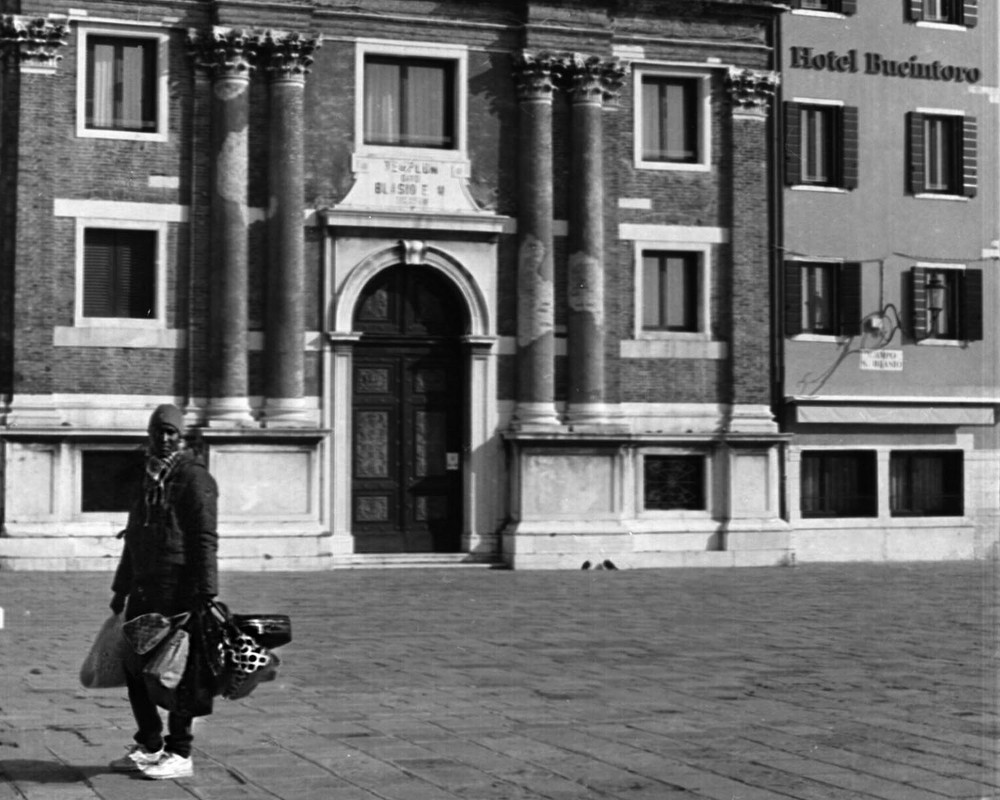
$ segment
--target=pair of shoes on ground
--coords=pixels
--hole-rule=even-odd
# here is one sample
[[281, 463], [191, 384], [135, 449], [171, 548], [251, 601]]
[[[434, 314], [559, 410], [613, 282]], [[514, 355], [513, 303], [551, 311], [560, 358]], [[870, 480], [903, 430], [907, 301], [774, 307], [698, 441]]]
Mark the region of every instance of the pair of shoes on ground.
[[115, 771], [124, 772], [137, 772], [150, 779], [159, 780], [173, 779], [193, 776], [193, 760], [189, 757], [185, 757], [169, 752], [164, 749], [154, 752], [147, 750], [145, 746], [137, 744], [131, 747], [126, 755], [109, 763], [110, 768]]

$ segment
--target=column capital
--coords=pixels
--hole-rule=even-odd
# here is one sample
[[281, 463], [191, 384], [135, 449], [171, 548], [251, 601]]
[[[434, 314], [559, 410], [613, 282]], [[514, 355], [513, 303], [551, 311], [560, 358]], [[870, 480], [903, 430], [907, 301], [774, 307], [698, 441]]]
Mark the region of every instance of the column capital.
[[67, 44], [68, 26], [65, 22], [57, 21], [48, 18], [30, 17], [14, 14], [0, 15], [0, 49], [5, 53], [16, 53], [21, 72], [36, 72], [53, 73], [62, 57], [56, 51], [62, 46]]
[[561, 66], [561, 58], [555, 54], [547, 52], [533, 53], [526, 50], [515, 55], [514, 74], [519, 100], [526, 101], [551, 101]]
[[243, 77], [249, 79], [256, 67], [256, 61], [261, 38], [259, 34], [245, 29], [215, 26], [210, 30], [190, 29], [188, 39], [189, 51], [194, 60], [196, 67], [209, 73], [212, 78], [229, 77]]
[[598, 56], [588, 56], [576, 53], [562, 57], [560, 67], [562, 82], [573, 103], [589, 103], [599, 105], [617, 106], [618, 97], [623, 86], [629, 67], [616, 58], [605, 59]]
[[260, 37], [258, 48], [260, 66], [271, 81], [290, 81], [304, 83], [313, 61], [313, 52], [321, 46], [321, 36], [310, 37], [294, 31], [266, 30]]
[[734, 108], [734, 114], [753, 117], [766, 118], [769, 104], [775, 93], [780, 80], [776, 72], [730, 67], [725, 79], [725, 85], [730, 94]]

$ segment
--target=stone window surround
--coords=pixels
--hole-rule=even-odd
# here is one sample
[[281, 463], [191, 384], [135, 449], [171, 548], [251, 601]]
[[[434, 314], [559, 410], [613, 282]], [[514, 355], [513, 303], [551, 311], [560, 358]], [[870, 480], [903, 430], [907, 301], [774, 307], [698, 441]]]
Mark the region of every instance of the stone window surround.
[[[712, 167], [712, 67], [716, 65], [692, 64], [680, 64], [672, 62], [644, 62], [632, 64], [634, 77], [633, 90], [634, 119], [633, 124], [634, 164], [637, 169], [667, 171], [709, 172]], [[642, 89], [643, 78], [648, 75], [658, 77], [673, 77], [698, 79], [698, 95], [699, 159], [697, 163], [680, 163], [643, 160], [642, 141], [643, 114]]]
[[[55, 217], [72, 217], [74, 221], [74, 326], [57, 326], [54, 330], [54, 342], [57, 346], [160, 347], [176, 348], [183, 331], [167, 328], [166, 310], [168, 257], [168, 239], [171, 225], [187, 222], [187, 207], [168, 204], [56, 199], [54, 211]], [[153, 319], [83, 317], [84, 233], [91, 228], [152, 231], [156, 233], [156, 311]]]
[[[167, 142], [169, 133], [168, 119], [169, 103], [169, 34], [158, 25], [142, 26], [131, 24], [114, 24], [107, 20], [94, 21], [75, 19], [77, 25], [76, 42], [77, 51], [76, 100], [76, 137], [81, 138], [114, 139], [153, 142]], [[147, 133], [131, 131], [87, 129], [86, 123], [87, 38], [91, 35], [106, 36], [121, 38], [155, 39], [158, 43], [157, 62], [157, 129], [155, 133]]]
[[[668, 446], [643, 448], [636, 451], [635, 507], [638, 519], [657, 518], [667, 518], [677, 520], [703, 521], [716, 519], [722, 517], [722, 510], [715, 507], [718, 500], [716, 483], [713, 479], [713, 471], [717, 468], [715, 448], [701, 447]], [[646, 456], [696, 456], [702, 458], [704, 503], [704, 509], [646, 509], [644, 504], [645, 490], [645, 460]]]
[[[715, 269], [716, 247], [729, 241], [728, 231], [722, 228], [689, 226], [671, 226], [624, 224], [619, 228], [619, 239], [633, 241], [634, 321], [633, 338], [620, 343], [621, 358], [696, 358], [725, 359], [727, 350], [725, 343], [712, 340], [711, 298]], [[642, 327], [642, 273], [644, 252], [665, 250], [694, 252], [699, 255], [699, 332], [646, 331]]]
[[[467, 160], [468, 140], [467, 128], [468, 68], [468, 47], [464, 46], [382, 39], [358, 38], [355, 44], [355, 97], [354, 130], [355, 155], [380, 156], [397, 159], [433, 157], [434, 160], [463, 162]], [[374, 55], [447, 60], [455, 62], [454, 85], [455, 133], [456, 147], [449, 149], [370, 145], [364, 143], [364, 90], [365, 58], [369, 55]]]

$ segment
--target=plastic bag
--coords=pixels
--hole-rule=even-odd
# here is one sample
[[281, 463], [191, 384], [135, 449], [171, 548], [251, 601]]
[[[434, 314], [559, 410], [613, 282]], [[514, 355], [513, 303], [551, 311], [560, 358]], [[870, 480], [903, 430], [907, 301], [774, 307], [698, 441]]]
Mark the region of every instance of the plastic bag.
[[122, 632], [122, 615], [112, 615], [106, 619], [99, 631], [91, 648], [80, 669], [80, 683], [87, 688], [112, 688], [125, 686], [126, 682], [125, 660], [129, 657], [131, 649]]
[[175, 689], [179, 684], [187, 666], [189, 651], [189, 636], [187, 631], [181, 628], [176, 628], [166, 638], [153, 653], [152, 657], [143, 669], [143, 674], [146, 679], [154, 679], [166, 689]]

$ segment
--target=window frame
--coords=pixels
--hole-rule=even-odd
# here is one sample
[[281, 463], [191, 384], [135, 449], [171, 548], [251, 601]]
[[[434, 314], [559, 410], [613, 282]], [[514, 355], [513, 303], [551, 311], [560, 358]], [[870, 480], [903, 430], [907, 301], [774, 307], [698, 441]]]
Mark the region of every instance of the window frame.
[[[633, 153], [635, 168], [645, 170], [706, 172], [712, 169], [712, 72], [664, 64], [660, 65], [648, 63], [634, 66], [633, 97], [634, 116]], [[645, 78], [690, 80], [695, 82], [697, 96], [693, 103], [698, 114], [696, 135], [698, 154], [696, 160], [688, 162], [675, 161], [645, 160], [644, 134], [645, 104], [643, 99]]]
[[[857, 189], [859, 182], [860, 150], [859, 129], [859, 108], [845, 104], [843, 100], [837, 100], [796, 97], [784, 103], [782, 113], [784, 152], [782, 162], [785, 187], [797, 191], [815, 191], [840, 193]], [[802, 113], [811, 110], [829, 112], [829, 125], [827, 156], [829, 175], [826, 180], [804, 180], [802, 165], [805, 147], [804, 128], [801, 121]]]
[[[468, 144], [467, 134], [468, 78], [468, 46], [360, 38], [356, 40], [355, 63], [354, 151], [356, 155], [392, 158], [416, 158], [439, 161], [465, 161]], [[393, 59], [443, 61], [452, 63], [453, 98], [451, 104], [454, 120], [454, 146], [446, 148], [403, 145], [367, 144], [365, 139], [365, 65], [369, 56]]]
[[[906, 134], [908, 189], [911, 195], [919, 199], [957, 200], [962, 201], [975, 197], [978, 192], [978, 158], [980, 146], [978, 139], [978, 122], [976, 117], [958, 109], [918, 108], [906, 114]], [[928, 188], [927, 124], [930, 120], [949, 121], [952, 127], [953, 143], [949, 158], [953, 172], [953, 184], [944, 189]]]
[[[98, 25], [80, 24], [77, 31], [77, 72], [76, 137], [81, 138], [111, 139], [154, 142], [168, 142], [169, 135], [169, 34], [161, 29], [146, 27]], [[156, 96], [153, 104], [156, 124], [155, 131], [147, 132], [117, 129], [91, 128], [87, 126], [87, 103], [89, 67], [89, 41], [90, 37], [126, 40], [144, 40], [154, 42], [156, 50], [155, 61], [156, 74], [153, 80], [155, 86]]]
[[[910, 295], [914, 337], [920, 346], [962, 346], [971, 341], [983, 341], [983, 274], [981, 269], [970, 269], [963, 263], [917, 262], [910, 270], [911, 291]], [[946, 294], [948, 309], [954, 319], [949, 335], [935, 335], [930, 324], [930, 312], [926, 305], [926, 286], [933, 272], [948, 274], [949, 290]]]
[[[798, 258], [784, 261], [784, 323], [786, 336], [796, 341], [815, 341], [843, 343], [860, 333], [862, 310], [862, 275], [860, 262], [845, 261], [840, 259]], [[831, 313], [831, 330], [827, 333], [804, 329], [802, 310], [805, 304], [804, 270], [809, 267], [824, 267], [835, 271]]]
[[[166, 313], [166, 274], [168, 223], [164, 221], [130, 220], [89, 217], [77, 217], [75, 225], [75, 267], [74, 328], [126, 329], [146, 329], [163, 330], [167, 328]], [[154, 248], [154, 314], [153, 318], [84, 316], [84, 288], [86, 232], [93, 229], [153, 232], [156, 238]]]
[[[803, 448], [799, 454], [798, 515], [803, 520], [877, 519], [879, 515], [879, 463], [877, 450], [868, 448]], [[816, 458], [828, 459], [847, 456], [852, 455], [859, 457], [859, 465], [869, 470], [873, 486], [873, 495], [856, 494], [857, 498], [862, 501], [866, 500], [870, 507], [859, 513], [838, 513], [834, 511], [806, 511], [805, 506], [806, 498], [805, 487], [807, 459]], [[858, 483], [864, 480], [864, 475], [860, 474], [855, 477]], [[868, 464], [860, 464], [860, 458], [867, 460]]]
[[836, 16], [841, 17], [855, 14], [857, 10], [857, 0], [827, 0], [827, 7], [822, 9], [812, 8], [808, 8], [803, 5], [806, 0], [791, 0], [792, 12], [808, 15], [825, 16]]
[[929, 27], [941, 29], [969, 29], [977, 26], [979, 13], [978, 0], [949, 0], [952, 4], [951, 11], [939, 17], [927, 18], [927, 5], [930, 0], [908, 0], [907, 6], [909, 19], [922, 27]]
[[[960, 518], [965, 515], [966, 463], [964, 450], [958, 449], [930, 448], [908, 448], [890, 450], [888, 461], [888, 496], [890, 518], [940, 518], [947, 517]], [[957, 492], [947, 496], [957, 497], [958, 508], [950, 507], [938, 513], [928, 513], [923, 510], [898, 510], [895, 506], [897, 494], [895, 486], [895, 465], [898, 459], [912, 459], [916, 457], [931, 457], [936, 455], [945, 461], [942, 465], [942, 493], [951, 478], [957, 475], [960, 485]], [[910, 494], [915, 494], [910, 486]]]
[[[712, 257], [713, 249], [711, 244], [679, 241], [644, 241], [635, 242], [634, 282], [635, 287], [634, 326], [634, 338], [638, 340], [685, 340], [699, 342], [711, 340], [712, 321], [711, 317]], [[648, 255], [668, 253], [677, 254], [688, 254], [696, 259], [695, 270], [697, 278], [696, 296], [694, 305], [697, 321], [696, 330], [672, 330], [644, 327], [645, 295], [645, 260]]]
[[[716, 483], [712, 478], [717, 463], [713, 453], [707, 448], [685, 447], [653, 447], [641, 450], [637, 454], [638, 462], [636, 466], [636, 509], [638, 518], [664, 518], [698, 520], [714, 519], [715, 487]], [[698, 509], [685, 509], [681, 508], [667, 509], [647, 508], [645, 503], [646, 493], [646, 459], [652, 457], [699, 457], [702, 462], [701, 478], [703, 507]]]

